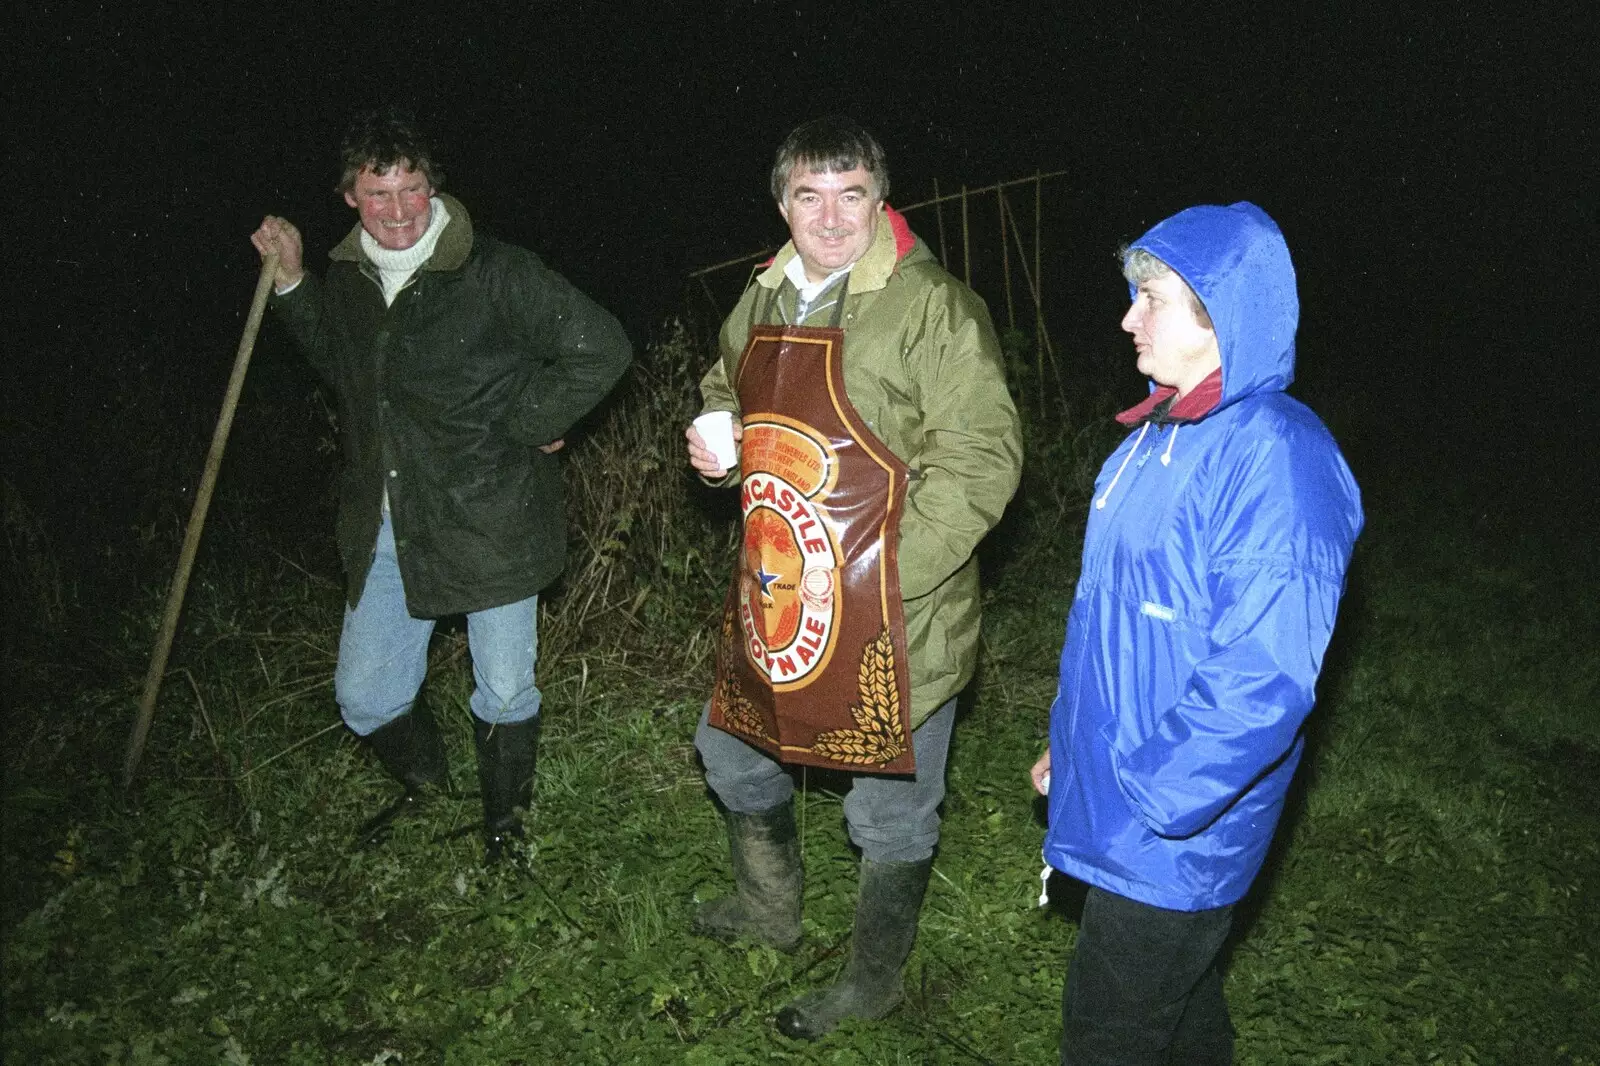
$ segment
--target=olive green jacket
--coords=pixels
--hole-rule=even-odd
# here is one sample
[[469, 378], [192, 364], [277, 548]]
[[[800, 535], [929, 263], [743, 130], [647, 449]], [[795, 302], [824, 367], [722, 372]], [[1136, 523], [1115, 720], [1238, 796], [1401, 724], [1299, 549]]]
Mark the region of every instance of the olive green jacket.
[[543, 590], [563, 569], [566, 544], [561, 461], [538, 448], [560, 437], [603, 398], [630, 363], [631, 345], [617, 320], [526, 250], [474, 230], [465, 207], [446, 195], [449, 218], [431, 255], [386, 307], [377, 270], [361, 249], [359, 224], [333, 251], [325, 279], [308, 273], [296, 288], [272, 301], [276, 312], [337, 396], [343, 452], [337, 537], [348, 579], [347, 601], [354, 606], [363, 590], [381, 524], [381, 503], [387, 493], [408, 609], [418, 618], [474, 612], [522, 600]]
[[[1019, 482], [1022, 452], [1019, 419], [1006, 386], [999, 344], [983, 300], [949, 274], [895, 212], [880, 211], [874, 242], [850, 272], [843, 313], [845, 394], [874, 434], [912, 470], [897, 559], [907, 633], [913, 726], [918, 725], [969, 682], [976, 664], [981, 604], [975, 547], [1000, 518]], [[777, 293], [779, 321], [793, 322], [798, 294], [784, 270], [797, 253], [790, 242], [748, 288], [720, 332], [720, 357], [700, 382], [705, 410], [740, 410], [732, 382], [750, 330]], [[835, 311], [825, 294], [806, 325], [828, 325]]]

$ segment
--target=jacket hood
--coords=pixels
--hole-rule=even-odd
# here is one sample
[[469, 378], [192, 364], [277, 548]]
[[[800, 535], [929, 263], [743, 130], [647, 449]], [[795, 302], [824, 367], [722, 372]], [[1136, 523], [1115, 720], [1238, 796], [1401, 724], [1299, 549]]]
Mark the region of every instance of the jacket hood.
[[[1251, 393], [1285, 390], [1293, 380], [1298, 306], [1296, 282], [1288, 247], [1277, 225], [1262, 209], [1246, 201], [1227, 206], [1203, 205], [1186, 209], [1157, 224], [1130, 246], [1153, 254], [1178, 273], [1200, 298], [1212, 320], [1219, 344], [1223, 379], [1222, 396], [1218, 406], [1226, 406]], [[1130, 297], [1136, 294], [1137, 286], [1130, 284]]]

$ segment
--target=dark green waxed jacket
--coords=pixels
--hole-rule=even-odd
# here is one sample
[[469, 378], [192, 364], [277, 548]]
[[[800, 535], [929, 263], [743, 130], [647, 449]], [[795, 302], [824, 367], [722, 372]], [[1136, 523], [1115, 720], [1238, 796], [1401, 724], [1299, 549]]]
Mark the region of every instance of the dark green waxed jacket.
[[[840, 322], [844, 332], [844, 378], [847, 397], [875, 435], [913, 471], [900, 527], [899, 578], [904, 605], [913, 726], [917, 726], [970, 681], [977, 661], [981, 608], [976, 546], [1002, 515], [1020, 480], [1022, 453], [1020, 422], [1006, 385], [999, 345], [983, 300], [947, 272], [896, 212], [882, 211], [873, 243], [851, 270]], [[700, 382], [705, 410], [740, 410], [733, 385], [749, 331], [776, 297], [775, 319], [793, 323], [797, 293], [784, 271], [797, 253], [791, 241], [756, 278], [721, 328], [720, 357]], [[807, 324], [826, 325], [834, 313], [831, 297], [822, 297]]]
[[537, 447], [557, 439], [603, 398], [631, 361], [631, 345], [617, 320], [526, 250], [474, 231], [466, 209], [455, 199], [442, 196], [449, 218], [432, 255], [386, 307], [377, 270], [361, 249], [359, 224], [333, 251], [325, 280], [311, 275], [271, 304], [337, 396], [343, 452], [336, 537], [348, 577], [348, 603], [357, 603], [372, 560], [386, 487], [409, 610], [417, 618], [471, 612], [515, 602], [537, 593], [558, 575], [566, 561], [561, 461]]

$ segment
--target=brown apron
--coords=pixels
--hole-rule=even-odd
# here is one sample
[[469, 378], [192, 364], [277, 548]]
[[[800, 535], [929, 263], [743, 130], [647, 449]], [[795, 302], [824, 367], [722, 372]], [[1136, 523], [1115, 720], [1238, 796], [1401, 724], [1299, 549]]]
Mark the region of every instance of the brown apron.
[[754, 325], [739, 362], [735, 385], [743, 414], [741, 457], [742, 546], [724, 612], [710, 722], [785, 762], [856, 771], [914, 774], [906, 639], [896, 557], [900, 522], [910, 471], [870, 430], [845, 396], [843, 366], [844, 332], [836, 325], [826, 328], [777, 325]]

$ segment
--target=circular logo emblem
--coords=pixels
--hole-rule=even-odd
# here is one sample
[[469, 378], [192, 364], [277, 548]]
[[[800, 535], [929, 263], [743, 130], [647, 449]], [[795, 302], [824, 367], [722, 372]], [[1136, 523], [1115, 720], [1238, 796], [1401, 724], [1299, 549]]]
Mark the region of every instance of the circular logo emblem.
[[740, 590], [740, 613], [749, 660], [778, 688], [802, 687], [826, 661], [830, 653], [839, 604], [835, 577], [840, 558], [832, 535], [817, 507], [798, 487], [767, 471], [751, 471], [744, 478], [741, 497], [744, 520]]
[[807, 607], [817, 611], [826, 611], [831, 609], [835, 586], [834, 570], [816, 566], [805, 570], [802, 576], [800, 586], [800, 598]]

